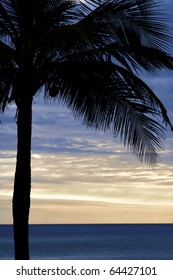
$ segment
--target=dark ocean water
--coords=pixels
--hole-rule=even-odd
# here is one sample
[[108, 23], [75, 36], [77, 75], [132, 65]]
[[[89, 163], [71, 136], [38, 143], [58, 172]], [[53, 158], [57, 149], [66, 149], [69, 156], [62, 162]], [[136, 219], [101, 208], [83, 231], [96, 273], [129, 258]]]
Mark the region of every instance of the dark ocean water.
[[[30, 225], [30, 251], [31, 259], [36, 259], [63, 260], [67, 259], [72, 260], [100, 260], [135, 260], [173, 260], [173, 224], [121, 224], [73, 225], [58, 225]], [[13, 246], [12, 225], [0, 225], [0, 259], [14, 259]]]

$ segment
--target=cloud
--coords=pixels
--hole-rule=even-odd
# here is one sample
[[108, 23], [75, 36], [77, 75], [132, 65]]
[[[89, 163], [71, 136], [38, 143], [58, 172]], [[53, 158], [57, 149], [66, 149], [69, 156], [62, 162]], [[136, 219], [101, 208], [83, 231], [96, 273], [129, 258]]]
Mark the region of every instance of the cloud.
[[31, 213], [31, 217], [30, 219], [32, 223], [45, 223], [45, 220], [51, 223], [70, 223], [74, 224], [81, 223], [107, 223], [105, 224], [114, 223], [173, 223], [173, 207], [167, 206], [163, 207], [153, 206], [134, 205], [124, 204], [111, 205], [106, 203], [94, 202], [76, 201], [78, 200], [71, 201], [67, 200], [57, 201], [51, 202], [43, 200], [33, 200]]
[[[94, 210], [95, 216], [92, 221], [106, 221], [106, 213], [112, 215], [110, 220], [107, 215], [107, 221], [116, 221], [113, 215], [116, 207], [120, 206], [122, 214], [123, 209], [132, 209], [133, 206], [138, 208], [143, 205], [144, 213], [148, 207], [171, 207], [173, 195], [172, 182], [173, 184], [172, 175], [173, 170], [171, 156], [172, 150], [171, 137], [169, 143], [169, 148], [165, 152], [161, 154], [163, 161], [154, 171], [145, 166], [138, 163], [137, 159], [118, 143], [117, 143], [108, 135], [101, 133], [95, 133], [84, 128], [79, 122], [72, 117], [68, 111], [55, 104], [46, 104], [40, 103], [34, 106], [34, 110], [32, 165], [32, 215], [31, 222], [42, 222], [41, 214], [49, 219], [45, 222], [69, 221], [71, 216], [70, 211], [70, 206], [72, 212], [77, 215], [73, 221], [82, 221], [82, 217], [88, 221], [86, 212], [91, 214]], [[16, 153], [14, 149], [15, 135], [14, 129], [15, 125], [13, 117], [10, 124], [9, 117], [8, 120], [9, 127], [5, 129], [9, 132], [4, 135], [4, 143], [8, 142], [9, 135], [13, 135], [5, 149], [0, 149], [0, 167], [1, 187], [0, 191], [1, 199], [1, 208], [7, 219], [6, 221], [11, 222], [11, 209], [10, 209], [13, 187]], [[62, 216], [57, 220], [56, 215], [59, 211]], [[56, 121], [50, 122], [55, 114], [57, 117]], [[137, 217], [136, 211], [128, 210]], [[96, 207], [103, 212], [100, 215]], [[169, 156], [170, 163], [166, 162]], [[54, 204], [59, 205], [54, 209]], [[3, 217], [0, 222], [5, 222]], [[108, 210], [110, 206], [113, 210]], [[41, 205], [38, 210], [37, 206]], [[124, 205], [132, 205], [127, 207]], [[79, 210], [81, 214], [77, 214]], [[101, 219], [103, 215], [105, 218]]]
[[[165, 144], [165, 150], [160, 153], [161, 163], [153, 170], [139, 163], [135, 157], [131, 154], [115, 139], [110, 135], [105, 135], [101, 132], [95, 132], [83, 126], [80, 119], [75, 119], [70, 111], [57, 102], [43, 102], [41, 95], [34, 99], [33, 112], [32, 165], [32, 195], [31, 222], [40, 223], [50, 222], [55, 223], [60, 222], [64, 223], [69, 222], [148, 222], [173, 222], [173, 209], [172, 205], [173, 195], [173, 135], [169, 131]], [[16, 156], [16, 137], [15, 106], [11, 105], [1, 119], [0, 130], [0, 185], [1, 207], [0, 223], [11, 222], [11, 200], [12, 196]], [[142, 77], [161, 100], [164, 104], [172, 121], [173, 121], [172, 98], [172, 91], [173, 85], [172, 72], [162, 71], [154, 75], [146, 75]], [[173, 10], [173, 1], [165, 0], [171, 14]]]

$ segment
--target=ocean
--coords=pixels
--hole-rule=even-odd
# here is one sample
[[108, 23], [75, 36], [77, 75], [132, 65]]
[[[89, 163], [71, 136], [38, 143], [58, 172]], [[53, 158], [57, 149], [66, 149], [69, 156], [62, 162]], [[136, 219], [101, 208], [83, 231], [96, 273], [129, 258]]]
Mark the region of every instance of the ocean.
[[[59, 224], [48, 224], [42, 225], [30, 225], [30, 256], [32, 260], [112, 260], [173, 260], [173, 224]], [[12, 225], [0, 225], [0, 260], [14, 259], [13, 242], [13, 232]]]

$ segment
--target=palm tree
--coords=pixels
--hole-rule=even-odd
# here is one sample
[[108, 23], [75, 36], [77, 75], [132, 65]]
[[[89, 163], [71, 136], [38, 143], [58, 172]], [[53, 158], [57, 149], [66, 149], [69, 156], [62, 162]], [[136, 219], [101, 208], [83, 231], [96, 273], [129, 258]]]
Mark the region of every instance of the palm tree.
[[29, 259], [28, 238], [28, 226], [30, 202], [31, 178], [31, 142], [32, 120], [32, 106], [34, 97], [39, 90], [43, 90], [45, 98], [52, 98], [65, 103], [75, 116], [80, 117], [86, 126], [105, 131], [110, 131], [115, 138], [118, 134], [122, 141], [140, 160], [150, 164], [155, 164], [158, 160], [158, 151], [162, 149], [164, 136], [164, 124], [168, 125], [172, 128], [165, 108], [155, 94], [138, 76], [141, 70], [152, 72], [160, 68], [173, 69], [173, 59], [169, 54], [168, 46], [170, 42], [169, 32], [159, 12], [158, 4], [153, 0], [88, 0], [84, 1], [70, 0], [0, 0], [0, 109], [3, 113], [8, 105], [15, 102], [16, 108], [17, 130], [17, 151], [16, 168], [14, 181], [13, 210], [15, 253], [15, 259]]

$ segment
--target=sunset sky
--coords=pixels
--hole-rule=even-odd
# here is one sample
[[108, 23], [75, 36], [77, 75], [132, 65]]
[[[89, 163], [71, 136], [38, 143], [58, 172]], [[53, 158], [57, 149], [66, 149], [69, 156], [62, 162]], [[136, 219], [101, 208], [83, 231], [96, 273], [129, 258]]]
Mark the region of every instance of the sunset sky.
[[[165, 143], [165, 150], [160, 153], [160, 163], [153, 169], [141, 163], [117, 140], [110, 135], [92, 131], [82, 126], [81, 121], [74, 118], [70, 111], [56, 102], [43, 102], [41, 94], [34, 99], [33, 112], [32, 166], [32, 199], [30, 219], [30, 223], [151, 223], [173, 223], [173, 133], [168, 132]], [[0, 132], [0, 222], [5, 224], [12, 223], [11, 204], [15, 166], [16, 150], [16, 137], [15, 106], [11, 105], [6, 111], [1, 119]], [[170, 118], [173, 123], [173, 72], [162, 72], [151, 76], [143, 76], [143, 79], [147, 82], [162, 101], [168, 110]], [[170, 11], [173, 15], [173, 3], [165, 0]]]

